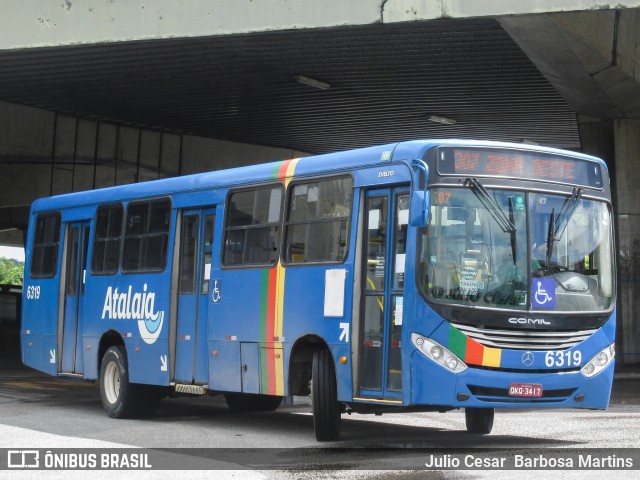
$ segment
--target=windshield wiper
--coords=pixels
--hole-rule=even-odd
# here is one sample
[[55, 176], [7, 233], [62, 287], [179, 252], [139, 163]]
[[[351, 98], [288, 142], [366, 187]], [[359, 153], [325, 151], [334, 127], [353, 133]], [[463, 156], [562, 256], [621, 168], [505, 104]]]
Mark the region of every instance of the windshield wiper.
[[512, 221], [507, 217], [500, 206], [492, 196], [488, 192], [484, 186], [474, 177], [469, 177], [464, 180], [463, 185], [470, 188], [471, 190], [486, 209], [491, 212], [492, 215], [504, 233], [516, 233], [516, 227]]
[[474, 177], [467, 177], [464, 181], [463, 185], [471, 189], [474, 194], [482, 204], [491, 214], [503, 232], [510, 234], [513, 261], [516, 265], [516, 252], [517, 250], [516, 235], [517, 230], [514, 221], [514, 213], [513, 198], [509, 197], [509, 217], [507, 217], [502, 209], [493, 196], [491, 196], [484, 186]]
[[559, 241], [562, 237], [570, 219], [584, 191], [583, 188], [574, 187], [572, 192], [571, 197], [566, 198], [558, 215], [556, 222], [556, 226], [553, 234], [555, 241]]
[[583, 188], [574, 187], [571, 196], [566, 198], [556, 219], [555, 208], [552, 208], [549, 224], [546, 243], [546, 259], [545, 270], [549, 273], [551, 259], [555, 242], [561, 239], [568, 225], [570, 219], [584, 191]]
[[555, 238], [556, 223], [555, 208], [552, 208], [548, 229], [546, 243], [546, 252], [545, 271], [549, 273], [549, 268], [551, 260]]
[[516, 259], [517, 245], [516, 232], [514, 210], [514, 201], [513, 197], [509, 197], [508, 201], [509, 205], [509, 221], [513, 226], [513, 230], [509, 230], [510, 236], [510, 240], [512, 252], [512, 256], [514, 265], [516, 265]]

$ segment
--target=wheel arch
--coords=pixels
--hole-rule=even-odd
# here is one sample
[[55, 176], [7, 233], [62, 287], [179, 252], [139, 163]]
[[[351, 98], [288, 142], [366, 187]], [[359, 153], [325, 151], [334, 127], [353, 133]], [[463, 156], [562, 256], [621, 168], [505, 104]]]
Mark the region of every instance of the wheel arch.
[[98, 357], [97, 371], [99, 376], [101, 370], [102, 362], [105, 353], [110, 347], [115, 346], [120, 346], [124, 347], [126, 352], [124, 340], [120, 334], [114, 330], [109, 330], [103, 334], [99, 342]]
[[[325, 349], [331, 354], [331, 350], [325, 340], [319, 336], [314, 334], [308, 334], [297, 339], [292, 346], [289, 358], [288, 383], [288, 391], [290, 395], [298, 395], [305, 396], [310, 394], [310, 386], [312, 367], [314, 352]], [[333, 359], [333, 355], [329, 356]]]

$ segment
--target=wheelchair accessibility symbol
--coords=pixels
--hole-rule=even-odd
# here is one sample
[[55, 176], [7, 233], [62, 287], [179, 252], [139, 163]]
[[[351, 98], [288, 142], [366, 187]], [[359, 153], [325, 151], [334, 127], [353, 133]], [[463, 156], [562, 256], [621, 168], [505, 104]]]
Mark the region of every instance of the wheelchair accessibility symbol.
[[540, 308], [546, 308], [550, 309], [555, 308], [555, 281], [551, 278], [538, 278], [532, 280], [532, 306]]
[[221, 280], [217, 279], [213, 279], [212, 298], [212, 302], [215, 303], [219, 303], [221, 299], [221, 295], [220, 288]]

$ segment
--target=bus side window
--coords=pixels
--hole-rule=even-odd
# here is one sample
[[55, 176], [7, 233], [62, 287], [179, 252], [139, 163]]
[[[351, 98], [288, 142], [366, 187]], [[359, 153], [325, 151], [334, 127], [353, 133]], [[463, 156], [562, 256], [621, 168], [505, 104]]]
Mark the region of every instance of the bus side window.
[[123, 207], [120, 203], [115, 205], [109, 205], [98, 208], [96, 216], [96, 226], [91, 267], [92, 274], [114, 274], [118, 270], [122, 232]]
[[34, 239], [30, 273], [32, 278], [49, 278], [54, 277], [57, 271], [60, 234], [61, 216], [57, 213], [52, 214], [42, 214], [38, 216], [34, 235]]
[[287, 263], [335, 263], [342, 262], [347, 256], [349, 226], [351, 213], [352, 193], [352, 180], [349, 176], [294, 185], [291, 189], [287, 212], [287, 221], [285, 227], [286, 249], [283, 261]]
[[249, 190], [236, 191], [230, 194], [227, 204], [227, 218], [225, 232], [223, 263], [226, 266], [274, 265], [277, 261], [279, 252], [280, 236], [280, 222], [282, 202], [282, 186], [278, 185]]
[[129, 204], [127, 211], [126, 225], [122, 263], [122, 268], [124, 272], [163, 271], [166, 265], [170, 225], [171, 209], [171, 201], [167, 199], [156, 200]]

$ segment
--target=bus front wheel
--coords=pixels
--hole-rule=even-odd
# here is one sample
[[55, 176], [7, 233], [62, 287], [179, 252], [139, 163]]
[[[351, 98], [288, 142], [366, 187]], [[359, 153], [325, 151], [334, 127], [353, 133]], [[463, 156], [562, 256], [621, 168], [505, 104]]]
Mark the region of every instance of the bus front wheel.
[[469, 433], [480, 434], [488, 434], [492, 431], [495, 410], [492, 408], [465, 408], [465, 414], [466, 428]]
[[335, 369], [331, 355], [328, 350], [319, 350], [314, 353], [312, 367], [312, 375], [311, 390], [314, 430], [317, 441], [326, 441], [337, 440], [340, 435], [341, 412], [339, 404], [337, 400], [337, 387], [336, 382]]

